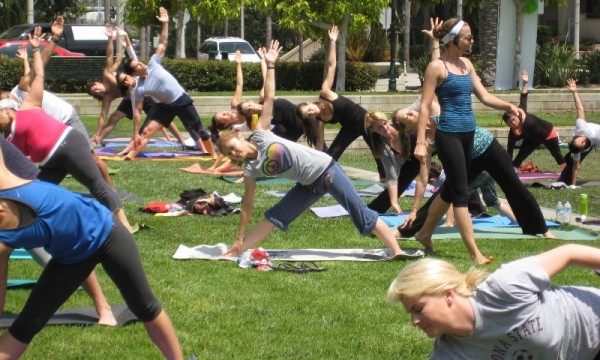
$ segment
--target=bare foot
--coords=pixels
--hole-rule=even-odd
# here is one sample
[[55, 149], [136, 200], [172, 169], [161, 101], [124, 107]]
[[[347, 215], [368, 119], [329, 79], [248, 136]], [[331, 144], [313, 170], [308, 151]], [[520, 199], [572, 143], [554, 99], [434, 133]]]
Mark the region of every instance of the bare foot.
[[454, 227], [454, 224], [452, 223], [443, 223], [443, 224], [439, 226], [441, 227]]
[[134, 158], [128, 155], [124, 157], [124, 160], [127, 161], [134, 161]]
[[550, 230], [549, 230], [542, 235], [546, 238], [555, 239], [555, 237]]
[[427, 250], [432, 252], [434, 251], [433, 244], [431, 238], [431, 236], [425, 236], [423, 235], [419, 232], [417, 232], [414, 236], [416, 240], [420, 242], [425, 248]]
[[111, 310], [105, 310], [107, 311], [102, 311], [98, 313], [98, 317], [99, 317], [98, 323], [99, 325], [103, 325], [113, 327], [118, 325], [117, 321], [113, 314]]
[[479, 264], [484, 265], [490, 264], [493, 260], [493, 256], [486, 257], [480, 254], [478, 254], [480, 255], [473, 258], [473, 259], [475, 262]]

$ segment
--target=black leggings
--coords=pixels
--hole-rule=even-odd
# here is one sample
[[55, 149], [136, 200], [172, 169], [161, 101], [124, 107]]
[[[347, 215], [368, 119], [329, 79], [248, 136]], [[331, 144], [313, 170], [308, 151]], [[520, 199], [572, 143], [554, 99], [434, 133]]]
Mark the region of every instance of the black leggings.
[[[487, 171], [490, 175], [497, 183], [505, 194], [508, 202], [512, 209], [516, 219], [522, 229], [523, 234], [535, 235], [538, 234], [543, 234], [548, 231], [543, 214], [535, 198], [524, 185], [513, 170], [510, 157], [504, 148], [494, 139], [493, 141], [483, 154], [473, 160], [468, 173], [468, 179], [469, 183], [475, 179], [482, 171]], [[435, 197], [439, 195], [441, 190], [432, 196], [418, 211], [416, 219], [410, 228], [399, 229], [403, 237], [410, 237], [420, 230], [424, 223], [427, 217], [429, 207]], [[446, 186], [445, 182], [442, 187]]]
[[141, 321], [146, 322], [154, 320], [162, 310], [161, 305], [153, 294], [145, 274], [134, 238], [118, 219], [113, 216], [113, 228], [104, 245], [90, 257], [80, 262], [72, 264], [64, 264], [52, 259], [44, 269], [21, 312], [8, 330], [15, 339], [23, 343], [29, 343], [38, 332], [42, 329], [52, 316], [90, 274], [97, 264], [101, 263], [106, 272], [116, 285], [129, 308]]
[[451, 203], [456, 207], [467, 207], [469, 195], [467, 176], [467, 172], [471, 164], [473, 150], [474, 132], [466, 132], [454, 133], [437, 130], [435, 136], [435, 144], [437, 153], [446, 174], [445, 186], [441, 191], [440, 195], [445, 202]]
[[[401, 168], [397, 184], [398, 197], [402, 195], [402, 194], [408, 187], [419, 173], [420, 169], [420, 161], [412, 157], [404, 163]], [[389, 192], [387, 188], [368, 204], [369, 208], [381, 214], [387, 212], [391, 205], [389, 196]]]
[[49, 160], [41, 168], [38, 179], [47, 182], [58, 184], [65, 178], [67, 174], [71, 174], [76, 180], [86, 187], [95, 198], [111, 211], [121, 209], [122, 205], [116, 193], [103, 178], [90, 151], [88, 138], [87, 140], [84, 135], [72, 129], [60, 144]]
[[[568, 185], [576, 185], [571, 183], [573, 168], [573, 160], [571, 152], [569, 152], [565, 155], [566, 165], [562, 171], [557, 181], [562, 182]], [[589, 147], [580, 153], [580, 165], [585, 158], [589, 155], [592, 149], [593, 148]]]
[[522, 164], [525, 159], [542, 144], [548, 149], [558, 165], [565, 163], [565, 159], [562, 154], [560, 149], [559, 138], [555, 137], [550, 139], [544, 140], [543, 142], [535, 141], [524, 139], [517, 154], [512, 163], [514, 167], [519, 168]]
[[[342, 127], [338, 132], [332, 143], [326, 151], [334, 160], [338, 161], [341, 156], [351, 143], [361, 135], [371, 151], [373, 151], [373, 144], [371, 139], [364, 128], [348, 127]], [[378, 173], [381, 179], [386, 177], [385, 169], [380, 159], [375, 159]]]

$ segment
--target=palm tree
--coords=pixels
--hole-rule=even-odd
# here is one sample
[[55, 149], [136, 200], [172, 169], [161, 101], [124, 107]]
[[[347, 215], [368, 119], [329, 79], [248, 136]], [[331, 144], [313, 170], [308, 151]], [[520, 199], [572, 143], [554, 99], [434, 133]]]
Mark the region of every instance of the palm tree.
[[479, 44], [481, 60], [482, 61], [481, 72], [482, 81], [485, 86], [493, 86], [495, 82], [496, 70], [497, 42], [498, 27], [500, 0], [492, 0], [483, 6], [478, 13], [479, 17], [479, 24], [485, 24], [485, 26], [480, 26], [479, 33]]

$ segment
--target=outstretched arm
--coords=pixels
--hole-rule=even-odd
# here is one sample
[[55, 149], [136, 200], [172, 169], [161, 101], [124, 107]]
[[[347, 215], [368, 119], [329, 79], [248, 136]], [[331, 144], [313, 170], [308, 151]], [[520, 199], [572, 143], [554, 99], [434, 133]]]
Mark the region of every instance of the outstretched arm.
[[[231, 109], [235, 109], [242, 100], [243, 88], [243, 80], [242, 63], [241, 54], [240, 50], [236, 50], [235, 56], [236, 68], [236, 85], [235, 89], [234, 94], [231, 101]], [[261, 66], [262, 64], [262, 56], [261, 58]]]
[[545, 252], [536, 256], [543, 269], [547, 272], [550, 277], [556, 275], [569, 266], [576, 266], [594, 269], [600, 268], [600, 249], [593, 247], [575, 244], [567, 244]]
[[33, 36], [29, 35], [29, 42], [32, 48], [33, 58], [33, 70], [34, 76], [32, 80], [29, 92], [23, 101], [20, 108], [22, 110], [37, 108], [41, 108], [42, 104], [44, 85], [44, 67], [42, 58], [39, 50], [40, 44], [41, 28], [39, 26], [35, 28]]
[[440, 50], [439, 39], [433, 35], [433, 30], [444, 22], [437, 17], [435, 18], [431, 17], [430, 20], [430, 30], [425, 29], [421, 32], [426, 35], [429, 39], [430, 48], [431, 52], [431, 61], [438, 59], [440, 56]]
[[243, 245], [246, 234], [247, 227], [250, 221], [252, 213], [255, 193], [256, 181], [254, 178], [244, 176], [244, 183], [245, 187], [243, 204], [241, 210], [237, 237], [228, 251], [223, 256], [233, 256], [237, 257], [241, 256], [241, 249]]
[[29, 65], [27, 50], [20, 48], [17, 52], [16, 57], [22, 59], [23, 63], [23, 72], [24, 76], [27, 76], [30, 72], [30, 63]]
[[113, 59], [114, 55], [114, 38], [113, 34], [114, 30], [110, 23], [105, 24], [105, 34], [108, 38], [106, 52], [106, 60], [105, 64], [104, 73], [109, 72], [112, 74], [112, 72], [114, 61]]
[[[51, 35], [50, 40], [41, 55], [42, 62], [42, 66], [45, 67], [53, 53], [56, 45], [59, 41], [62, 35], [64, 27], [64, 18], [59, 15], [53, 23], [51, 27]], [[26, 73], [21, 78], [18, 85], [19, 89], [23, 91], [29, 92], [34, 77], [35, 67], [30, 72]]]
[[581, 101], [577, 93], [577, 89], [576, 82], [574, 79], [568, 79], [567, 84], [567, 88], [572, 92], [577, 112], [577, 118], [580, 119], [585, 119], [585, 112]]
[[260, 64], [261, 74], [263, 82], [263, 86], [260, 91], [259, 98], [259, 102], [263, 104], [264, 98], [264, 90], [265, 92], [264, 85], [266, 80], [267, 72], [267, 66], [265, 58], [265, 54], [267, 50], [263, 47], [261, 47], [257, 50], [257, 54], [259, 55], [260, 60]]
[[337, 64], [336, 55], [336, 42], [338, 37], [339, 31], [337, 26], [333, 25], [331, 29], [328, 31], [329, 39], [329, 44], [327, 56], [326, 61], [326, 68], [321, 90], [321, 96], [327, 99], [331, 100], [335, 100], [337, 97], [336, 93], [332, 90], [333, 83], [335, 76], [335, 72]]
[[155, 54], [161, 58], [163, 58], [166, 50], [168, 39], [168, 32], [169, 16], [167, 11], [164, 7], [160, 7], [159, 14], [157, 18], [161, 23], [161, 31], [159, 39], [159, 44], [155, 50]]
[[523, 70], [521, 76], [522, 87], [521, 89], [520, 102], [518, 107], [524, 110], [525, 111], [527, 111], [528, 89], [528, 74], [526, 70]]
[[279, 46], [279, 42], [276, 40], [272, 40], [269, 49], [265, 54], [265, 58], [267, 66], [267, 75], [264, 84], [265, 95], [263, 104], [263, 108], [256, 128], [265, 131], [269, 131], [273, 112], [273, 103], [275, 95], [275, 65], [278, 55], [282, 48]]

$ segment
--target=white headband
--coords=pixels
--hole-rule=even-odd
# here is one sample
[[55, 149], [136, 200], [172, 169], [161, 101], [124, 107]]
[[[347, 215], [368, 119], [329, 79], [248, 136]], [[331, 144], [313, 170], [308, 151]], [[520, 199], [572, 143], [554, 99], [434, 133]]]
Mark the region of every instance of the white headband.
[[19, 108], [19, 107], [18, 103], [11, 99], [4, 99], [0, 101], [0, 111], [1, 109], [10, 108], [16, 110]]
[[453, 40], [458, 34], [464, 25], [464, 21], [460, 20], [442, 39], [442, 43], [446, 44]]

